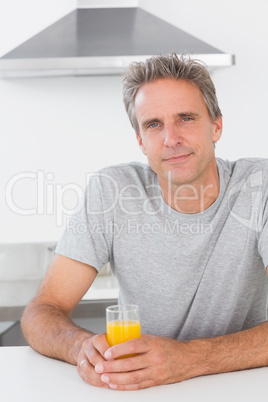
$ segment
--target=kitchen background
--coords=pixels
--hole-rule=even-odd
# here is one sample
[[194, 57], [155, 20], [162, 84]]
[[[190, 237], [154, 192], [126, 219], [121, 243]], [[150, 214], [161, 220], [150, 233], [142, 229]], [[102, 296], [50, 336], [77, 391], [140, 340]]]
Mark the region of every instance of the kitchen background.
[[[1, 220], [0, 243], [42, 241], [56, 241], [62, 233], [64, 222], [62, 212], [75, 206], [77, 200], [76, 191], [71, 189], [73, 183], [83, 189], [86, 184], [86, 174], [107, 165], [134, 160], [146, 162], [137, 145], [134, 133], [127, 118], [121, 98], [121, 76], [83, 77], [30, 78], [24, 79], [0, 79], [0, 113], [1, 157], [0, 206]], [[231, 160], [245, 156], [267, 157], [267, 134], [268, 53], [267, 49], [268, 27], [267, 22], [268, 0], [146, 0], [132, 1], [49, 0], [38, 2], [31, 0], [11, 0], [0, 3], [0, 57], [74, 9], [78, 6], [139, 6], [217, 48], [236, 57], [236, 63], [233, 67], [220, 68], [212, 72], [224, 118], [224, 133], [217, 146], [217, 156]], [[5, 187], [13, 176], [25, 172], [30, 173], [32, 178], [19, 180], [13, 188], [13, 201], [20, 208], [31, 209], [37, 207], [37, 182], [34, 178], [38, 171], [43, 188], [42, 201], [39, 194], [39, 212], [25, 217], [9, 209], [5, 199]]]
[[[68, 211], [76, 206], [77, 194], [81, 193], [86, 185], [88, 174], [108, 165], [135, 160], [146, 163], [146, 159], [139, 149], [133, 132], [124, 109], [121, 94], [121, 76], [95, 76], [0, 79], [0, 195], [0, 346], [2, 333], [7, 335], [2, 344], [23, 344], [18, 328], [16, 315], [10, 314], [10, 303], [15, 309], [24, 304], [45, 271], [48, 260], [53, 254], [53, 246], [63, 231]], [[243, 157], [267, 157], [267, 134], [268, 53], [267, 49], [268, 27], [267, 23], [268, 0], [98, 0], [49, 0], [37, 2], [33, 0], [11, 0], [0, 3], [0, 57], [78, 7], [138, 6], [215, 47], [226, 53], [235, 55], [236, 61], [234, 66], [214, 69], [212, 73], [224, 119], [224, 133], [216, 148], [217, 156], [231, 160]], [[9, 328], [14, 328], [14, 340], [10, 339], [12, 332]], [[40, 242], [34, 249], [28, 244]], [[20, 283], [27, 280], [27, 286]], [[111, 282], [111, 292], [115, 288]]]

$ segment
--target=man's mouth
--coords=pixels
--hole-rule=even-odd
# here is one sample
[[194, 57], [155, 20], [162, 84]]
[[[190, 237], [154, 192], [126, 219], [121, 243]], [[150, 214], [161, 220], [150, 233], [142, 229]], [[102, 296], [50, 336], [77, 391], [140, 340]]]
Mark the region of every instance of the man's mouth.
[[188, 159], [192, 154], [193, 153], [184, 153], [186, 154], [174, 155], [173, 155], [167, 158], [164, 158], [164, 161], [169, 163], [178, 162], [182, 162]]

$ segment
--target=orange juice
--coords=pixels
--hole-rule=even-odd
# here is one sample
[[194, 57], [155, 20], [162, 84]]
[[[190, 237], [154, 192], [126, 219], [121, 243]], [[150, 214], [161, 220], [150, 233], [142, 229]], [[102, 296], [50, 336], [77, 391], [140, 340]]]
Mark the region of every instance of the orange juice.
[[107, 322], [107, 340], [110, 346], [113, 346], [131, 339], [141, 337], [140, 323], [139, 321], [131, 320], [114, 320], [116, 321], [111, 321]]

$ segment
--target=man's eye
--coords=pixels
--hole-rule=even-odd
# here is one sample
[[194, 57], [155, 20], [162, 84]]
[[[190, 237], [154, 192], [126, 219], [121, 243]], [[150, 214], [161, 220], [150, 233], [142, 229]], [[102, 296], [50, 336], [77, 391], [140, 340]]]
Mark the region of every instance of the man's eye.
[[181, 120], [188, 122], [186, 121], [190, 121], [193, 120], [193, 119], [189, 117], [185, 117]]
[[150, 123], [148, 127], [150, 128], [154, 128], [158, 126], [158, 123], [151, 123], [151, 125]]

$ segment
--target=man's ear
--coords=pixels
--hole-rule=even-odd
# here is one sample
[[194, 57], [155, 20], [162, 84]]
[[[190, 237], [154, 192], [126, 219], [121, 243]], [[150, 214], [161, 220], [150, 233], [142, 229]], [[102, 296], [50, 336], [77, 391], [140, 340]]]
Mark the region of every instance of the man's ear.
[[215, 144], [220, 139], [222, 132], [223, 127], [222, 116], [219, 116], [213, 123], [213, 130], [212, 139]]
[[144, 155], [147, 155], [143, 144], [142, 139], [139, 133], [136, 132], [136, 138], [138, 142], [139, 146], [142, 151]]

